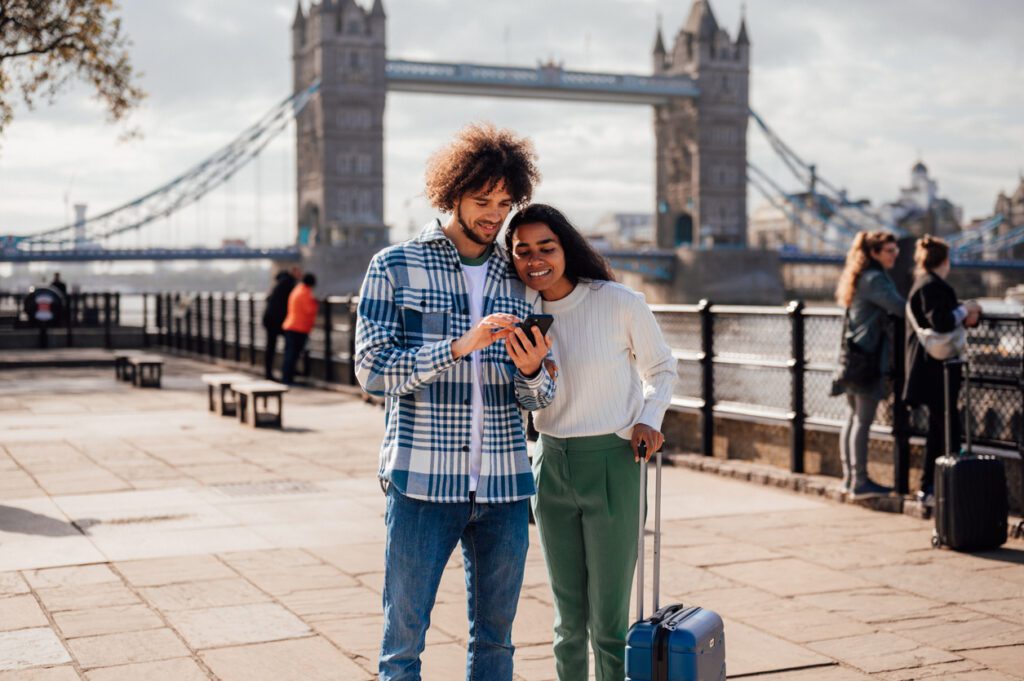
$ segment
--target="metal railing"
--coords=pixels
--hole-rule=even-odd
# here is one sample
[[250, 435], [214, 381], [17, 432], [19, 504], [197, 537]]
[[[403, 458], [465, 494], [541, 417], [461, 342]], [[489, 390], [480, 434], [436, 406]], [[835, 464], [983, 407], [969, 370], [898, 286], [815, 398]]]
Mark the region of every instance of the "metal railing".
[[38, 329], [40, 333], [40, 347], [46, 347], [48, 337], [63, 335], [66, 347], [75, 347], [75, 330], [92, 329], [103, 329], [105, 347], [113, 347], [112, 334], [122, 323], [121, 315], [122, 305], [121, 294], [116, 292], [70, 292], [61, 298], [62, 308], [53, 321], [43, 326], [34, 323], [25, 312], [25, 303], [28, 293], [0, 292], [0, 328], [25, 329]]
[[[808, 308], [798, 300], [784, 307], [756, 307], [717, 305], [652, 305], [652, 309], [678, 361], [678, 376], [672, 407], [700, 415], [701, 453], [713, 454], [716, 417], [788, 425], [790, 433], [790, 470], [803, 473], [806, 437], [808, 430], [839, 430], [846, 415], [845, 400], [830, 396], [831, 381], [838, 366], [843, 312], [837, 308]], [[971, 430], [977, 445], [1024, 454], [1024, 316], [985, 315], [977, 327], [968, 331], [968, 357], [971, 367]], [[879, 409], [874, 434], [894, 439], [895, 487], [904, 494], [908, 491], [910, 437], [927, 434], [927, 420], [921, 410], [909, 410], [901, 398], [904, 370], [904, 320], [894, 319], [893, 391]]]

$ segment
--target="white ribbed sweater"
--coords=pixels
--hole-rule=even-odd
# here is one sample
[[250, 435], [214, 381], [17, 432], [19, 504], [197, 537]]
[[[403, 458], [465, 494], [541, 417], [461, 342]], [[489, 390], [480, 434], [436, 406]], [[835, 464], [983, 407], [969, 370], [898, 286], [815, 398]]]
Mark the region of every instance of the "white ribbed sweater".
[[660, 431], [665, 412], [671, 401], [676, 376], [676, 361], [642, 295], [618, 283], [581, 281], [569, 295], [558, 301], [537, 301], [543, 313], [555, 315], [550, 332], [558, 374], [555, 398], [547, 408], [533, 413], [537, 432], [561, 438], [615, 433], [629, 440], [634, 424], [643, 423]]

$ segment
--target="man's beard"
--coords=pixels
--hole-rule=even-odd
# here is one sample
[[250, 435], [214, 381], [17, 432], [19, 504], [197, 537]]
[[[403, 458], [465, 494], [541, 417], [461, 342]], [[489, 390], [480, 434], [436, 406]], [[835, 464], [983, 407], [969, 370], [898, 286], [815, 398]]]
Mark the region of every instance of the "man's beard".
[[[494, 240], [493, 238], [489, 240], [473, 232], [462, 218], [461, 215], [461, 208], [456, 208], [456, 218], [464, 235], [469, 239], [475, 243], [482, 246], [488, 246], [492, 244]], [[496, 231], [495, 236], [496, 238], [497, 233]]]

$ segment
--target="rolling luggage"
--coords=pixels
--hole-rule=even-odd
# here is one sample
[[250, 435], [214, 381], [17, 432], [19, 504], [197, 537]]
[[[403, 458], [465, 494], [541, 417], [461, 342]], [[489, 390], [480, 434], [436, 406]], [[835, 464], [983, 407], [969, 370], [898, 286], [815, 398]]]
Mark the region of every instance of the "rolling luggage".
[[644, 586], [644, 536], [647, 478], [646, 462], [641, 458], [640, 522], [638, 542], [637, 585], [636, 601], [637, 619], [627, 634], [626, 661], [626, 681], [724, 681], [726, 677], [724, 627], [721, 617], [715, 613], [696, 606], [670, 605], [659, 609], [660, 566], [661, 451], [656, 456], [655, 526], [653, 580], [654, 614], [646, 620], [643, 616]]
[[[935, 481], [935, 528], [932, 540], [933, 547], [947, 546], [958, 551], [996, 549], [1007, 541], [1008, 509], [1006, 476], [1002, 461], [992, 456], [974, 456], [971, 448], [969, 367], [963, 360], [955, 359], [944, 363], [944, 381], [947, 454], [936, 460]], [[953, 371], [962, 371], [965, 408], [965, 446], [961, 451], [960, 443], [953, 441], [950, 379]]]

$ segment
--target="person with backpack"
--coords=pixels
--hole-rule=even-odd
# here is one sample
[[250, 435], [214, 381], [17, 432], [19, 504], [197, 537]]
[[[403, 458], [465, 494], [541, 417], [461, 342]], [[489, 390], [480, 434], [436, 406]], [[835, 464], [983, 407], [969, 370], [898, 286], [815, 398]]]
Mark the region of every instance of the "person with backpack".
[[277, 273], [274, 286], [266, 297], [262, 323], [265, 330], [264, 373], [266, 380], [274, 380], [274, 361], [278, 337], [283, 335], [282, 327], [288, 312], [288, 299], [302, 274], [300, 267], [295, 266]]
[[918, 501], [927, 506], [933, 503], [935, 461], [959, 446], [961, 434], [961, 417], [957, 408], [961, 378], [955, 371], [950, 376], [949, 396], [951, 441], [946, 443], [946, 408], [944, 374], [944, 359], [933, 356], [922, 343], [922, 338], [932, 336], [928, 343], [945, 346], [931, 351], [943, 358], [961, 356], [966, 346], [965, 327], [976, 326], [983, 310], [973, 301], [960, 305], [955, 291], [947, 281], [951, 267], [949, 246], [943, 239], [927, 235], [917, 241], [915, 251], [916, 277], [907, 303], [906, 348], [904, 399], [909, 406], [928, 408], [928, 431], [919, 490], [917, 494]]
[[836, 291], [836, 301], [846, 309], [844, 327], [842, 368], [840, 377], [833, 386], [833, 394], [845, 393], [849, 407], [840, 435], [840, 456], [843, 469], [843, 490], [856, 498], [888, 495], [891, 489], [872, 481], [868, 475], [867, 467], [870, 430], [879, 404], [890, 390], [889, 379], [894, 343], [889, 315], [903, 317], [906, 302], [887, 273], [895, 264], [899, 251], [895, 236], [887, 231], [859, 231], [846, 255], [846, 263]]

